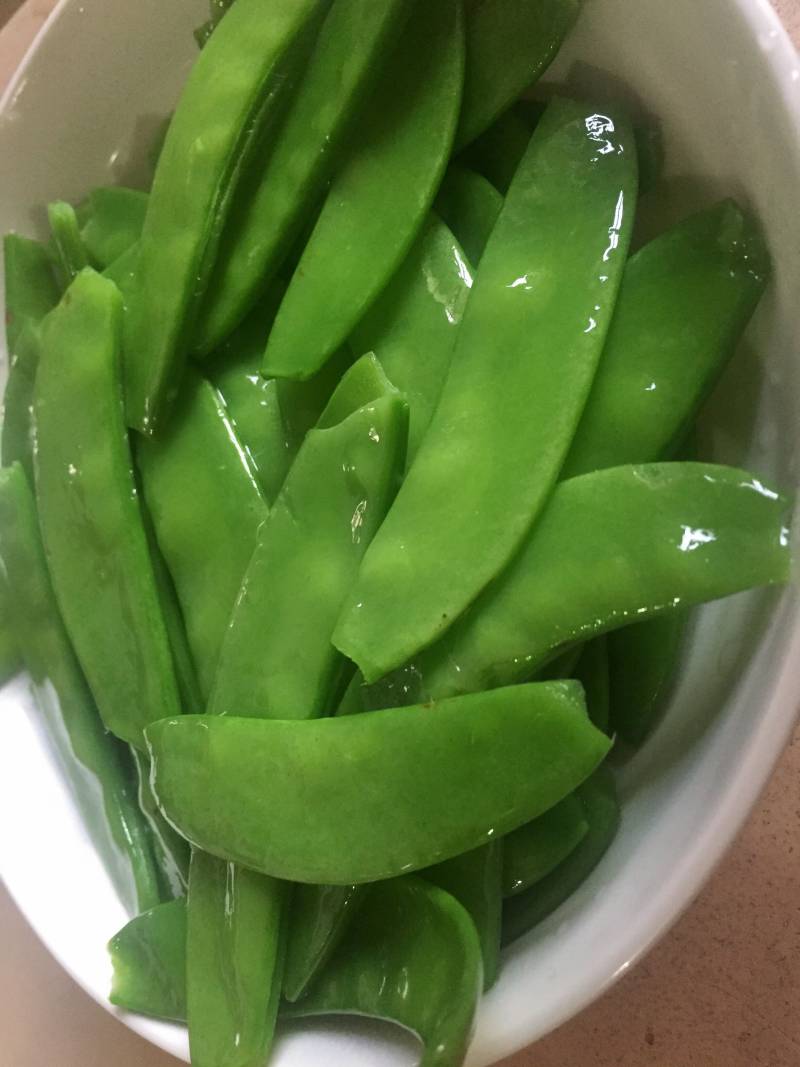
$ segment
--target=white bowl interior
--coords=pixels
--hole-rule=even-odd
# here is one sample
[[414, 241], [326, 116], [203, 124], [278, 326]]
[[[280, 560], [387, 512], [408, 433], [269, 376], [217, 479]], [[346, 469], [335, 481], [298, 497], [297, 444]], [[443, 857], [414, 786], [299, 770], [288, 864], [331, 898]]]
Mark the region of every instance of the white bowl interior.
[[[654, 942], [695, 895], [746, 817], [792, 730], [799, 693], [800, 633], [795, 585], [780, 594], [748, 594], [702, 610], [668, 716], [646, 746], [620, 773], [625, 815], [619, 838], [594, 875], [556, 914], [506, 952], [501, 979], [482, 1004], [469, 1064], [487, 1065], [553, 1029], [598, 995]], [[637, 114], [658, 116], [666, 132], [669, 192], [660, 214], [676, 217], [718, 195], [733, 194], [754, 208], [765, 229], [775, 263], [775, 281], [750, 331], [748, 343], [722, 385], [706, 425], [713, 458], [745, 465], [791, 489], [797, 486], [800, 416], [799, 326], [800, 226], [795, 194], [800, 184], [800, 79], [797, 57], [766, 0], [593, 0], [548, 81], [631, 102]], [[0, 109], [0, 157], [6, 162], [0, 206], [0, 230], [38, 231], [44, 203], [57, 198], [78, 199], [97, 183], [136, 181], [147, 144], [174, 101], [195, 51], [190, 30], [205, 18], [206, 0], [164, 5], [156, 0], [63, 0]], [[0, 873], [27, 918], [57, 958], [99, 1002], [105, 1004], [111, 972], [103, 946], [126, 917], [86, 838], [52, 761], [22, 680], [0, 692], [0, 809]], [[407, 1067], [417, 1059], [414, 1040], [370, 1023], [321, 1021], [282, 1032], [275, 1067]], [[168, 1051], [188, 1060], [184, 1030], [133, 1016], [127, 1024]]]

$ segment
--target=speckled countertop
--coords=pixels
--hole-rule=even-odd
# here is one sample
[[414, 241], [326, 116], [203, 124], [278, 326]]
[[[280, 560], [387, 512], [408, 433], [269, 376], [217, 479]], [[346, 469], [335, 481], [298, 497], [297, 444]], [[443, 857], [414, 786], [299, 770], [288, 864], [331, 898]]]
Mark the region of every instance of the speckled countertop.
[[[800, 730], [737, 843], [695, 904], [645, 960], [588, 1010], [537, 1045], [505, 1061], [502, 1067], [800, 1067]], [[39, 943], [0, 886], [0, 1067], [38, 1067], [55, 1062], [61, 1067], [175, 1067], [178, 1062], [152, 1048], [95, 1005], [67, 976]], [[0, 85], [1, 91], [39, 26], [54, 5], [54, 0], [0, 0]], [[800, 0], [773, 0], [788, 26], [800, 44]]]

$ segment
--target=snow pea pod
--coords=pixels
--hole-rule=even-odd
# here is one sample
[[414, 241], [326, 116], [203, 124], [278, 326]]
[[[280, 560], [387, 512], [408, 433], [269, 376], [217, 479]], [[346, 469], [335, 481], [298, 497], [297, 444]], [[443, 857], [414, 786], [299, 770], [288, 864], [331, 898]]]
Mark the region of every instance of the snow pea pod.
[[350, 341], [355, 351], [375, 351], [387, 376], [409, 399], [409, 420], [408, 464], [412, 463], [436, 407], [450, 364], [456, 336], [472, 283], [472, 271], [460, 246], [451, 232], [435, 214], [431, 214], [423, 231], [406, 260], [379, 299], [356, 328]]
[[196, 1067], [261, 1067], [266, 1060], [272, 1042], [281, 986], [280, 977], [285, 944], [283, 913], [289, 887], [232, 863], [224, 863], [196, 849], [192, 853], [187, 914], [186, 984], [191, 1060]]
[[140, 243], [139, 271], [126, 326], [126, 399], [129, 424], [143, 432], [152, 434], [159, 418], [178, 390], [201, 298], [206, 290], [223, 226], [242, 171], [249, 163], [254, 147], [271, 129], [293, 90], [302, 57], [330, 0], [238, 0], [216, 29], [194, 64], [171, 122], [157, 166]]
[[166, 816], [195, 846], [269, 874], [292, 881], [346, 885], [390, 877], [448, 859], [511, 830], [553, 806], [579, 784], [605, 755], [611, 742], [589, 723], [578, 683], [537, 683], [440, 702], [434, 714], [425, 706], [306, 721], [287, 721], [216, 716], [184, 716], [154, 724], [146, 734], [154, 766], [153, 787]]
[[136, 787], [139, 807], [149, 827], [151, 844], [159, 872], [162, 899], [166, 900], [185, 896], [188, 886], [190, 851], [188, 844], [166, 821], [160, 811], [150, 784], [150, 761], [144, 753], [131, 746], [131, 754], [136, 774]]
[[656, 724], [675, 674], [679, 653], [685, 638], [687, 619], [686, 613], [675, 612], [642, 624], [630, 626], [610, 635], [608, 640], [611, 702], [611, 727], [624, 741], [635, 747], [640, 746]]
[[48, 575], [32, 491], [19, 464], [0, 471], [0, 550], [15, 610], [15, 636], [30, 676], [36, 702], [91, 839], [126, 909], [149, 908], [160, 900], [160, 890], [157, 871], [144, 818], [136, 803], [125, 766], [126, 751], [104, 728], [62, 622]]
[[731, 201], [726, 201], [689, 218], [643, 247], [628, 263], [603, 358], [562, 474], [564, 478], [623, 463], [655, 461], [680, 441], [738, 343], [768, 281], [769, 263], [765, 246], [752, 221]]
[[144, 494], [160, 548], [174, 582], [183, 615], [202, 693], [207, 696], [212, 684], [223, 638], [244, 574], [255, 547], [258, 528], [267, 517], [267, 506], [248, 459], [216, 389], [191, 371], [169, 424], [157, 437], [140, 439], [137, 454]]
[[88, 199], [88, 219], [81, 229], [82, 242], [89, 256], [96, 265], [103, 269], [109, 266], [140, 239], [148, 205], [148, 194], [138, 190], [122, 187], [99, 187], [90, 193]]
[[543, 74], [557, 53], [576, 20], [582, 6], [582, 0], [466, 0], [467, 60], [464, 99], [457, 138], [457, 147], [462, 148], [474, 140], [531, 85]]
[[[360, 562], [397, 489], [405, 455], [408, 411], [404, 400], [383, 375], [374, 357], [368, 355], [348, 372], [315, 430], [309, 433], [294, 462], [278, 499], [260, 530], [256, 550], [245, 575], [221, 652], [217, 677], [209, 707], [210, 712], [286, 719], [315, 717], [327, 710], [340, 687], [346, 664], [329, 640], [344, 597], [353, 583]], [[370, 390], [365, 396], [357, 381], [367, 374]]]
[[456, 164], [451, 164], [446, 174], [435, 203], [435, 210], [456, 236], [471, 263], [478, 265], [503, 205], [503, 198], [491, 184], [478, 173]]
[[40, 337], [38, 328], [31, 319], [17, 337], [11, 360], [3, 403], [3, 419], [1, 445], [3, 466], [9, 466], [17, 461], [21, 464], [32, 486], [34, 482], [33, 456], [34, 450], [34, 431], [32, 413], [34, 387], [40, 352]]
[[406, 878], [371, 887], [357, 923], [306, 997], [285, 1009], [286, 1016], [301, 1018], [326, 1014], [359, 1014], [391, 1020], [419, 1035], [425, 1047], [419, 1067], [460, 1067], [470, 1040], [481, 987], [481, 955], [474, 929], [466, 912], [449, 894], [416, 878]]
[[531, 139], [533, 126], [513, 107], [503, 114], [476, 140], [458, 158], [460, 163], [469, 167], [482, 176], [503, 196], [507, 193]]
[[5, 234], [3, 243], [5, 299], [5, 326], [8, 352], [12, 360], [16, 351], [18, 339], [29, 319], [37, 324], [58, 302], [60, 294], [53, 271], [53, 265], [47, 250], [41, 243], [14, 233]]
[[0, 686], [20, 671], [22, 665], [19, 648], [14, 633], [16, 628], [10, 602], [10, 593], [6, 576], [4, 572], [0, 571]]
[[55, 253], [56, 266], [62, 290], [66, 290], [79, 273], [89, 265], [88, 253], [82, 239], [75, 209], [68, 203], [61, 201], [48, 205], [48, 217]]
[[[169, 709], [178, 713], [180, 706], [170, 647], [161, 611], [132, 466], [124, 420], [120, 350], [122, 302], [117, 287], [91, 270], [81, 271], [60, 304], [43, 322], [40, 365], [37, 372], [34, 402], [36, 433], [36, 490], [44, 543], [55, 589], [64, 620], [106, 726], [119, 737], [141, 748], [143, 727]], [[80, 418], [64, 417], [65, 412], [82, 414]]]
[[418, 658], [412, 671], [420, 686], [419, 698], [478, 691], [531, 676], [537, 667], [566, 645], [675, 608], [694, 605], [754, 587], [786, 582], [789, 564], [787, 500], [750, 473], [726, 467], [691, 463], [667, 463], [614, 468], [567, 480], [557, 487], [547, 510], [511, 565], [442, 641]]
[[360, 575], [334, 633], [334, 643], [359, 666], [370, 683], [435, 641], [508, 563], [547, 500], [562, 465], [590, 389], [610, 319], [630, 233], [636, 186], [636, 160], [627, 123], [618, 116], [601, 116], [582, 103], [558, 99], [551, 104], [533, 136], [482, 259], [458, 335], [449, 375], [431, 424], [396, 501], [364, 559]]
[[298, 885], [293, 890], [290, 917], [289, 937], [283, 984], [283, 994], [287, 1001], [295, 1002], [303, 995], [322, 970], [340, 943], [363, 902], [366, 886], [338, 886]]
[[525, 892], [506, 901], [503, 910], [503, 944], [511, 943], [543, 920], [572, 895], [594, 870], [607, 851], [617, 832], [620, 821], [620, 810], [613, 773], [603, 765], [577, 790], [589, 828], [583, 839], [565, 860], [548, 875]]
[[418, 4], [372, 95], [368, 110], [361, 116], [358, 147], [353, 149], [336, 176], [285, 296], [266, 346], [263, 368], [265, 375], [306, 379], [339, 348], [400, 266], [428, 214], [449, 158], [460, 107], [464, 65], [462, 0], [439, 0], [434, 4]]
[[262, 158], [238, 191], [233, 209], [221, 242], [217, 262], [194, 332], [194, 349], [201, 354], [212, 351], [241, 321], [279, 269], [302, 228], [305, 218], [330, 178], [346, 136], [373, 81], [382, 68], [384, 58], [412, 9], [412, 0], [336, 0], [322, 26], [311, 58], [284, 122]]
[[547, 812], [507, 836], [503, 842], [502, 892], [505, 897], [513, 896], [528, 889], [548, 875], [566, 859], [585, 837], [589, 828], [583, 805], [577, 793], [567, 797]]
[[484, 989], [489, 989], [496, 979], [499, 968], [499, 957], [502, 905], [501, 896], [497, 889], [503, 868], [503, 842], [497, 840], [444, 862], [421, 873], [422, 877], [445, 890], [461, 904], [471, 918], [478, 936], [483, 964]]
[[180, 1022], [186, 1020], [186, 953], [187, 925], [185, 899], [177, 899], [156, 906], [135, 917], [110, 940], [108, 948], [113, 968], [112, 986], [109, 998], [111, 1003], [127, 1011]]

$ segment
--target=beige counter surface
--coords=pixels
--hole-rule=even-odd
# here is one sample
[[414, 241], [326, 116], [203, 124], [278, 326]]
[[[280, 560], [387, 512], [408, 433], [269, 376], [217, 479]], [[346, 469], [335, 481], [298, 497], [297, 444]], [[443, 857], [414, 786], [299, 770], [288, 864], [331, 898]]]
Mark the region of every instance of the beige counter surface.
[[[646, 959], [591, 1008], [539, 1044], [504, 1062], [508, 1067], [800, 1067], [800, 730], [742, 835], [696, 903]], [[0, 886], [0, 1067], [175, 1067], [177, 1061], [153, 1049], [96, 1006], [47, 954]], [[52, 0], [0, 1], [0, 90], [53, 5]], [[800, 0], [774, 0], [787, 24], [800, 42]]]

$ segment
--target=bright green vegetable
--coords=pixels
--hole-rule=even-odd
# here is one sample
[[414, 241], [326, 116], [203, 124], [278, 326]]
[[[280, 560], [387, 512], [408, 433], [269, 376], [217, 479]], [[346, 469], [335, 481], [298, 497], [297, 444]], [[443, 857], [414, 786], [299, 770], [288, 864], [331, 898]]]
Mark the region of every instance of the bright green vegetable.
[[195, 849], [192, 855], [187, 915], [186, 985], [191, 1056], [194, 1067], [262, 1067], [270, 1050], [280, 994], [280, 979], [276, 983], [273, 976], [280, 971], [285, 950], [283, 912], [288, 887], [234, 864], [222, 862]]
[[282, 879], [323, 884], [357, 884], [428, 866], [474, 848], [493, 836], [500, 836], [549, 809], [578, 785], [607, 753], [610, 742], [586, 718], [580, 689], [568, 682], [515, 687], [439, 703], [434, 714], [425, 706], [301, 722], [210, 716], [185, 716], [156, 723], [147, 733], [154, 764], [154, 789], [165, 814], [195, 846]]
[[79, 273], [89, 265], [88, 253], [82, 239], [75, 209], [68, 203], [61, 201], [48, 205], [48, 218], [54, 246], [57, 270], [62, 290], [66, 290]]
[[11, 597], [15, 605], [15, 637], [31, 678], [34, 696], [93, 843], [124, 905], [130, 910], [150, 908], [160, 900], [159, 880], [145, 821], [136, 803], [126, 765], [127, 751], [105, 731], [69, 641], [56, 604], [44, 556], [32, 493], [20, 465], [0, 470], [0, 552], [7, 575]]
[[178, 899], [156, 906], [133, 919], [110, 940], [108, 947], [113, 966], [112, 988], [109, 998], [111, 1003], [125, 1010], [164, 1019], [184, 1021], [186, 1016], [186, 908], [184, 899]]
[[221, 645], [242, 579], [256, 545], [257, 530], [267, 515], [267, 507], [246, 454], [217, 392], [194, 373], [188, 375], [183, 393], [168, 426], [156, 437], [140, 440], [137, 455], [146, 500], [159, 545], [176, 587], [202, 692], [206, 696], [212, 684]]
[[513, 896], [530, 888], [548, 875], [567, 858], [586, 836], [589, 826], [581, 800], [577, 792], [567, 797], [541, 816], [510, 834], [503, 840], [503, 860], [502, 887], [503, 895], [507, 897]]
[[236, 327], [276, 274], [332, 173], [342, 146], [394, 40], [413, 9], [414, 0], [336, 0], [322, 26], [311, 59], [281, 129], [238, 192], [235, 205], [222, 240], [216, 265], [194, 333], [194, 348], [201, 354], [211, 351]]
[[467, 68], [464, 101], [457, 139], [459, 148], [469, 144], [543, 74], [555, 56], [573, 25], [582, 6], [582, 0], [466, 0], [467, 51]]
[[533, 137], [484, 254], [458, 336], [450, 372], [432, 422], [398, 498], [364, 560], [359, 578], [334, 634], [334, 643], [360, 667], [367, 681], [374, 681], [435, 641], [507, 564], [546, 502], [569, 447], [592, 382], [612, 312], [630, 232], [636, 186], [635, 155], [625, 120], [598, 115], [585, 105], [564, 99], [552, 103]]
[[148, 194], [138, 190], [122, 187], [102, 187], [93, 190], [88, 196], [88, 208], [89, 216], [81, 231], [83, 245], [96, 266], [106, 269], [137, 242], [141, 236], [148, 204]]
[[21, 662], [20, 653], [15, 635], [16, 626], [10, 600], [10, 592], [5, 574], [0, 570], [0, 685], [4, 684], [21, 669]]
[[560, 483], [536, 528], [510, 566], [445, 638], [417, 659], [413, 674], [421, 682], [417, 698], [475, 692], [528, 677], [563, 646], [661, 612], [716, 599], [753, 587], [786, 581], [789, 563], [787, 500], [747, 472], [713, 465], [673, 463], [613, 468]]
[[474, 264], [478, 264], [503, 206], [503, 198], [491, 184], [478, 173], [457, 164], [451, 164], [446, 174], [435, 203], [435, 209], [463, 247], [468, 259]]
[[528, 891], [506, 901], [503, 911], [503, 943], [507, 944], [517, 939], [552, 913], [586, 880], [606, 853], [617, 832], [620, 820], [620, 811], [613, 774], [607, 767], [602, 767], [577, 790], [589, 828], [583, 839], [567, 858], [546, 877], [531, 887]]
[[248, 165], [255, 145], [271, 130], [290, 96], [303, 55], [330, 0], [238, 0], [204, 47], [191, 72], [174, 115], [157, 166], [141, 241], [137, 281], [126, 325], [126, 403], [130, 425], [151, 434], [178, 391], [191, 335], [216, 255], [220, 235], [243, 169]]
[[371, 887], [358, 919], [330, 963], [304, 999], [286, 1009], [288, 1016], [303, 1017], [327, 1014], [357, 1014], [389, 1019], [419, 1035], [425, 1047], [419, 1067], [460, 1067], [470, 1039], [481, 986], [481, 955], [474, 928], [464, 909], [449, 894], [418, 879], [406, 878]]
[[162, 899], [167, 900], [185, 896], [188, 887], [190, 852], [188, 844], [167, 822], [161, 813], [150, 784], [150, 761], [144, 753], [131, 746], [131, 753], [136, 773], [136, 784], [139, 807], [149, 826], [152, 850], [159, 870]]
[[460, 155], [459, 162], [487, 179], [499, 194], [504, 195], [508, 192], [518, 168], [526, 152], [532, 136], [532, 125], [514, 108], [500, 115], [484, 133]]
[[368, 891], [364, 886], [336, 886], [298, 885], [293, 890], [290, 917], [289, 937], [282, 995], [290, 1002], [299, 1000], [321, 972], [340, 943], [364, 900], [364, 893]]
[[459, 114], [464, 73], [464, 44], [461, 0], [439, 0], [434, 4], [418, 4], [372, 95], [367, 112], [361, 116], [358, 148], [352, 151], [335, 178], [280, 309], [266, 347], [263, 368], [267, 375], [305, 379], [318, 370], [346, 339], [401, 264], [428, 214], [449, 158]]
[[88, 269], [76, 278], [58, 308], [49, 314], [42, 325], [41, 356], [35, 386], [36, 460], [36, 487], [42, 533], [53, 583], [64, 620], [106, 726], [119, 737], [141, 748], [143, 726], [180, 708], [171, 652], [161, 611], [133, 471], [124, 420], [120, 350], [122, 303], [115, 285]]
[[13, 360], [19, 337], [29, 320], [38, 323], [58, 302], [60, 293], [54, 275], [52, 262], [46, 248], [38, 242], [14, 233], [5, 234], [3, 243], [5, 298], [5, 325], [8, 351]]
[[34, 432], [32, 412], [35, 377], [38, 368], [40, 351], [40, 337], [38, 328], [31, 319], [17, 338], [11, 360], [3, 403], [2, 446], [2, 464], [7, 467], [18, 461], [22, 466], [32, 486], [34, 479], [33, 461], [34, 443]]

